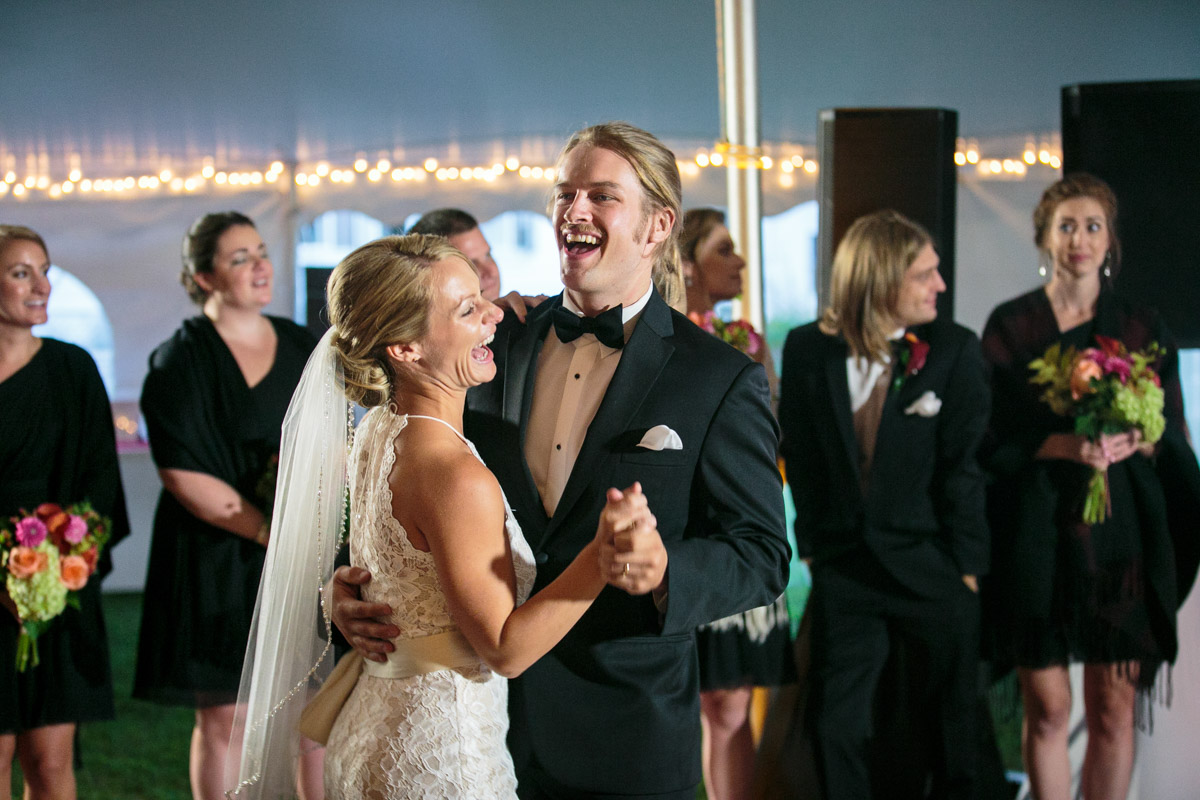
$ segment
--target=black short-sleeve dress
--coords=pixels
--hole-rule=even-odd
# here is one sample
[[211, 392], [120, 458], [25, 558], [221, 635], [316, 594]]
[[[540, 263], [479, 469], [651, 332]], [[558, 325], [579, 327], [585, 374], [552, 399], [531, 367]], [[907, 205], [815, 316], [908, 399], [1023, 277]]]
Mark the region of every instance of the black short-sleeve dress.
[[[139, 638], [134, 697], [168, 704], [201, 707], [233, 703], [236, 698], [265, 552], [259, 544], [208, 524], [192, 515], [165, 488], [160, 494], [155, 517]], [[275, 468], [284, 413], [315, 342], [310, 333], [286, 319], [269, 317], [278, 339], [276, 357], [268, 374], [254, 387], [248, 386], [233, 356], [209, 320], [201, 316], [186, 320], [178, 331], [152, 353], [141, 400], [155, 466], [203, 472], [223, 480], [269, 515], [269, 494], [260, 486]]]
[[[985, 593], [989, 650], [1000, 664], [1035, 668], [1074, 661], [1088, 663], [1141, 662], [1141, 685], [1151, 686], [1161, 664], [1173, 662], [1177, 652], [1175, 613], [1195, 578], [1200, 538], [1200, 472], [1186, 438], [1175, 343], [1156, 313], [1107, 290], [1100, 294], [1095, 319], [1069, 331], [1060, 331], [1045, 291], [1040, 288], [996, 307], [986, 325], [982, 341], [991, 372], [993, 411], [982, 460], [994, 477], [989, 493], [989, 513], [994, 548], [993, 567]], [[1048, 434], [1073, 431], [1073, 420], [1055, 415], [1039, 399], [1043, 387], [1030, 384], [1028, 364], [1055, 342], [1078, 349], [1096, 346], [1096, 334], [1119, 339], [1131, 350], [1142, 350], [1154, 340], [1168, 349], [1159, 371], [1166, 399], [1167, 430], [1153, 457], [1138, 454], [1108, 468], [1111, 516], [1095, 526], [1082, 522], [1082, 504], [1092, 469], [1073, 462], [1033, 458]]]
[[99, 374], [88, 352], [74, 345], [47, 338], [29, 363], [0, 384], [0, 513], [6, 522], [23, 509], [30, 511], [45, 501], [65, 506], [86, 500], [112, 521], [112, 537], [92, 579], [80, 593], [80, 609], [67, 608], [38, 639], [39, 665], [19, 674], [14, 667], [19, 626], [8, 612], [0, 610], [0, 733], [19, 733], [46, 725], [112, 719], [114, 712], [109, 653], [98, 580], [111, 570], [111, 548], [129, 533], [129, 525], [119, 471], [110, 404]]

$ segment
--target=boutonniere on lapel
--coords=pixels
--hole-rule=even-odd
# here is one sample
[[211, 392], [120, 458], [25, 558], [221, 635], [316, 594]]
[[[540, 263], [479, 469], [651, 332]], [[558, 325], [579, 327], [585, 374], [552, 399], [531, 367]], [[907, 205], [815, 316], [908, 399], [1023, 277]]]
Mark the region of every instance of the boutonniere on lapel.
[[897, 341], [897, 361], [898, 367], [890, 389], [894, 392], [899, 391], [907, 379], [918, 374], [925, 364], [930, 347], [928, 343], [919, 339], [914, 333], [906, 332], [901, 340]]

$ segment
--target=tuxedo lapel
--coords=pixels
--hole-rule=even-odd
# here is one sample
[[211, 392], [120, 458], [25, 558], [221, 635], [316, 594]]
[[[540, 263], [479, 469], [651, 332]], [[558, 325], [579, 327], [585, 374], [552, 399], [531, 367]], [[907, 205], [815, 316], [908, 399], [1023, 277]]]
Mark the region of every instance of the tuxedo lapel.
[[[931, 343], [931, 349], [927, 357], [926, 364], [913, 375], [906, 376], [899, 389], [894, 389], [895, 373], [889, 387], [876, 439], [875, 454], [875, 464], [879, 462], [880, 453], [890, 446], [893, 428], [898, 424], [908, 408], [935, 382], [931, 375], [928, 358], [944, 358], [947, 353], [940, 352], [935, 355], [932, 351], [932, 326], [922, 326], [911, 330], [920, 340]], [[898, 447], [910, 448], [925, 445], [906, 439], [897, 443]], [[895, 369], [902, 368], [898, 362]]]
[[[546, 301], [529, 312], [525, 324], [516, 326], [509, 340], [504, 366], [504, 377], [502, 417], [518, 428], [517, 446], [520, 452], [513, 454], [513, 460], [521, 466], [522, 480], [520, 486], [523, 496], [517, 501], [528, 510], [527, 519], [536, 516], [545, 517], [541, 499], [524, 454], [524, 444], [529, 422], [529, 416], [536, 375], [536, 365], [541, 348], [549, 329], [553, 308], [561, 304], [561, 296]], [[532, 538], [536, 534], [526, 526], [526, 534]]]
[[597, 475], [597, 469], [612, 439], [627, 429], [632, 418], [653, 386], [674, 349], [664, 338], [672, 334], [673, 328], [669, 309], [657, 293], [653, 293], [622, 352], [621, 359], [587, 432], [547, 531], [551, 536]]
[[847, 369], [848, 349], [844, 340], [839, 337], [827, 337], [829, 344], [825, 358], [825, 376], [831, 404], [834, 426], [841, 441], [844, 454], [856, 479], [860, 480], [858, 450], [854, 432]]

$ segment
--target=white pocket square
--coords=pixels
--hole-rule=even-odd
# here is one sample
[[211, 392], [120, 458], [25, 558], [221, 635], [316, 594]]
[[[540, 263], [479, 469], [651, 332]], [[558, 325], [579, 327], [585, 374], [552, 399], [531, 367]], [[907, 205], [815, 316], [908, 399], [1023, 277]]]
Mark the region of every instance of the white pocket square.
[[661, 424], [651, 428], [646, 432], [637, 446], [653, 451], [672, 450], [683, 450], [682, 440], [676, 432], [667, 426]]
[[914, 401], [910, 406], [906, 408], [904, 413], [909, 415], [916, 414], [923, 417], [932, 417], [938, 414], [942, 405], [942, 400], [931, 390], [927, 390]]

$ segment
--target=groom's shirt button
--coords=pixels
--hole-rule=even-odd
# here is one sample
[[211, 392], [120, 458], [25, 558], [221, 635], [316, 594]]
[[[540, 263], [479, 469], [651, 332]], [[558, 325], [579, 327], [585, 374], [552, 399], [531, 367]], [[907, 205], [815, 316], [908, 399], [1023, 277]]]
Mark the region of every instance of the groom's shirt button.
[[535, 560], [537, 564], [541, 565], [547, 563], [549, 559], [548, 554], [544, 552], [540, 552], [535, 555]]

